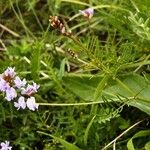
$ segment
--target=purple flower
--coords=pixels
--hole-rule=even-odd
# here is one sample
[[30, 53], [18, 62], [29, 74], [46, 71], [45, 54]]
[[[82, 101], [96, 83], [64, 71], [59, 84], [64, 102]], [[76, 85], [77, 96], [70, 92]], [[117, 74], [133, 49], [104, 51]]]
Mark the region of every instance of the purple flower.
[[6, 97], [5, 98], [9, 101], [10, 101], [17, 97], [17, 93], [15, 89], [12, 87], [6, 90]]
[[34, 92], [38, 92], [36, 91], [38, 90], [40, 86], [38, 85], [34, 82], [33, 83], [32, 87]]
[[15, 69], [16, 68], [8, 67], [4, 72], [4, 74], [3, 75], [7, 77], [14, 78], [16, 74]]
[[18, 103], [16, 102], [14, 102], [14, 105], [17, 109], [18, 111], [20, 108], [25, 109], [26, 107], [26, 103], [24, 99], [26, 99], [22, 96], [18, 99]]
[[79, 10], [79, 11], [81, 14], [89, 19], [91, 19], [94, 14], [94, 9], [93, 8], [89, 8], [84, 10]]
[[7, 83], [4, 79], [0, 77], [0, 90], [1, 92], [5, 92], [6, 90], [10, 88], [9, 83]]
[[35, 102], [35, 98], [33, 97], [29, 97], [31, 98], [28, 98], [26, 103], [28, 108], [33, 111], [34, 111], [39, 108], [38, 107], [39, 105]]
[[27, 87], [28, 88], [23, 88], [21, 94], [30, 96], [37, 92], [37, 91], [40, 86], [33, 82], [33, 85], [28, 84]]
[[24, 87], [25, 86], [27, 82], [26, 83], [26, 79], [21, 80], [17, 75], [14, 80], [15, 86], [18, 88]]
[[2, 142], [0, 145], [1, 145], [1, 149], [0, 150], [11, 150], [13, 148], [10, 146], [9, 145], [10, 142], [8, 141], [4, 141], [6, 142]]

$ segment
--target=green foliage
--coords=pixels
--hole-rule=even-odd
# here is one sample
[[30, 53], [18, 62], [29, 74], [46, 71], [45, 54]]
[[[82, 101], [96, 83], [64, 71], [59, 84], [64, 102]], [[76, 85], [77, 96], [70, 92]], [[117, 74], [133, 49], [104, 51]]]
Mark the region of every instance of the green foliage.
[[[15, 110], [13, 102], [8, 102], [4, 99], [5, 95], [0, 94], [0, 127], [0, 141], [9, 140], [14, 149], [35, 149], [48, 150], [65, 149], [74, 150], [83, 149], [93, 150], [102, 149], [126, 130], [127, 132], [112, 145], [118, 150], [127, 149], [131, 150], [138, 149], [144, 149], [149, 150], [150, 144], [148, 138], [150, 135], [148, 128], [150, 111], [150, 74], [150, 29], [149, 0], [127, 0], [123, 1], [113, 0], [91, 0], [87, 1], [75, 0], [45, 0], [41, 1], [31, 0], [1, 0], [0, 3], [0, 65], [0, 74], [9, 66], [15, 67], [19, 75], [31, 81], [34, 80], [41, 86], [39, 92], [35, 95], [36, 100], [39, 104], [39, 110], [34, 112], [27, 110]], [[60, 33], [60, 31], [50, 26], [48, 18], [57, 15], [67, 29], [72, 31], [71, 35], [65, 36]], [[79, 14], [79, 10], [83, 10], [89, 7], [94, 7], [94, 14], [92, 18], [88, 19]], [[128, 131], [129, 127], [143, 119], [142, 123]]]
[[78, 147], [62, 139], [55, 136], [51, 135], [41, 132], [38, 133], [43, 134], [44, 134], [53, 138], [61, 143], [66, 149], [67, 150], [71, 150], [69, 149], [74, 150], [80, 150]]
[[[133, 139], [139, 138], [142, 137], [149, 136], [150, 134], [150, 130], [143, 130], [145, 131], [140, 131], [137, 133], [128, 141], [127, 146], [128, 150], [135, 150], [133, 143]], [[148, 143], [147, 142], [145, 146], [146, 146], [147, 149], [148, 147]], [[149, 142], [149, 141], [148, 140], [148, 142]]]
[[33, 45], [33, 50], [31, 51], [33, 51], [32, 55], [31, 64], [31, 73], [34, 80], [38, 80], [39, 79], [40, 67], [40, 63], [41, 57], [40, 59], [41, 52], [42, 46], [43, 48], [43, 43], [41, 44], [42, 43], [38, 43], [36, 44], [35, 42], [35, 48]]

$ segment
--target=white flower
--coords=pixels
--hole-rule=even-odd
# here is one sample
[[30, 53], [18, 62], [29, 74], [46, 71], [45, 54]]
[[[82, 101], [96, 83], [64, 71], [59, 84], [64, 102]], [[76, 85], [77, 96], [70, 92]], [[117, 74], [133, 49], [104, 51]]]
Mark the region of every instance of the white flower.
[[36, 111], [34, 110], [38, 109], [38, 105], [39, 106], [35, 101], [35, 98], [33, 97], [29, 97], [31, 98], [28, 98], [26, 103], [28, 108], [31, 110]]
[[1, 149], [0, 150], [11, 150], [13, 148], [10, 146], [9, 145], [10, 142], [8, 141], [4, 141], [6, 142], [2, 142], [0, 145], [1, 145]]
[[10, 101], [17, 97], [17, 93], [15, 89], [12, 87], [6, 90], [6, 97], [5, 98], [9, 101]]
[[24, 99], [25, 99], [22, 95], [20, 98], [19, 96], [18, 102], [14, 102], [14, 106], [19, 109], [17, 109], [18, 111], [20, 108], [25, 109], [26, 107], [26, 103]]
[[33, 81], [33, 85], [28, 84], [26, 88], [23, 88], [21, 94], [30, 96], [35, 93], [36, 93], [38, 89], [40, 86], [38, 85], [34, 82]]
[[0, 77], [0, 91], [5, 92], [6, 92], [6, 90], [10, 88], [9, 83], [4, 80], [4, 79]]
[[27, 82], [26, 83], [26, 79], [21, 80], [20, 77], [16, 76], [14, 80], [15, 86], [18, 88], [24, 87], [25, 86]]

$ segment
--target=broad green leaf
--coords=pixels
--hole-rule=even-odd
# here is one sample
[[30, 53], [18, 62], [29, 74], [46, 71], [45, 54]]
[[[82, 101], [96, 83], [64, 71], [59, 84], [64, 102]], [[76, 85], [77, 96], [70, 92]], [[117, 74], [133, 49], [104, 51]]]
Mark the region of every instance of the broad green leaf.
[[74, 93], [83, 99], [87, 101], [93, 101], [93, 99], [96, 87], [97, 87], [99, 82], [101, 81], [102, 77], [100, 76], [95, 76], [83, 74], [78, 75], [73, 74], [63, 77], [63, 80], [66, 87]]
[[78, 96], [84, 100], [89, 101], [94, 101], [94, 99], [98, 99], [96, 100], [99, 101], [103, 102], [101, 95], [105, 97], [108, 101], [108, 102], [113, 101], [127, 102], [128, 105], [136, 107], [150, 115], [150, 86], [149, 82], [146, 81], [145, 78], [139, 75], [135, 74], [126, 76], [123, 78], [118, 78], [113, 80], [113, 85], [111, 84], [112, 80], [108, 80], [109, 82], [109, 86], [107, 85], [106, 89], [102, 89], [100, 84], [100, 89], [97, 83], [101, 83], [103, 80], [102, 76], [98, 76], [82, 74], [78, 75], [72, 74], [64, 77], [63, 78], [64, 83], [66, 87]]
[[[106, 94], [107, 92], [111, 95], [115, 95], [114, 98], [115, 99], [119, 96], [122, 101], [128, 101], [128, 103], [127, 104], [138, 108], [143, 111], [149, 114], [150, 116], [150, 85], [146, 82], [144, 78], [139, 75], [130, 75], [121, 81], [117, 82], [114, 86], [110, 87], [105, 90]], [[113, 97], [112, 98], [113, 100]]]
[[150, 136], [150, 130], [142, 130], [144, 131], [140, 131], [137, 133], [128, 141], [127, 146], [128, 150], [135, 150], [133, 143], [133, 139], [147, 136]]

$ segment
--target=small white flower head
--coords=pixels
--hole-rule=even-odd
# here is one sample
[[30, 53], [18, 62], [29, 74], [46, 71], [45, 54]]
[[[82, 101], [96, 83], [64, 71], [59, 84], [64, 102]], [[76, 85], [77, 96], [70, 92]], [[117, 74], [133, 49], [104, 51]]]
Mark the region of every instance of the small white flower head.
[[94, 9], [93, 8], [89, 8], [84, 10], [79, 10], [79, 11], [83, 16], [89, 18], [87, 19], [91, 19], [93, 17], [94, 13]]
[[39, 105], [35, 102], [35, 98], [33, 97], [29, 97], [31, 98], [28, 98], [26, 103], [28, 108], [33, 111], [34, 111], [39, 108], [38, 107]]
[[17, 93], [15, 89], [12, 87], [6, 90], [6, 97], [5, 98], [9, 101], [10, 101], [17, 97]]
[[62, 34], [66, 33], [66, 28], [63, 26], [61, 30], [61, 32]]
[[13, 147], [9, 146], [10, 142], [8, 141], [4, 141], [6, 142], [2, 142], [0, 145], [1, 145], [1, 149], [0, 150], [11, 150], [12, 148]]
[[3, 74], [5, 77], [14, 78], [16, 74], [15, 69], [16, 68], [8, 67], [4, 72]]
[[46, 43], [45, 46], [47, 48], [51, 48], [51, 45], [48, 43]]
[[7, 83], [4, 79], [0, 77], [0, 91], [2, 92], [6, 92], [6, 90], [10, 88], [9, 83]]
[[15, 86], [18, 88], [24, 87], [25, 86], [27, 82], [26, 79], [21, 80], [20, 77], [16, 76], [14, 80]]
[[21, 94], [30, 96], [37, 92], [37, 90], [38, 90], [40, 86], [33, 82], [33, 85], [28, 84], [27, 87], [28, 88], [23, 88]]
[[14, 105], [17, 109], [18, 111], [20, 108], [25, 109], [26, 108], [26, 104], [25, 99], [22, 95], [20, 98], [19, 96], [18, 102], [14, 102]]

